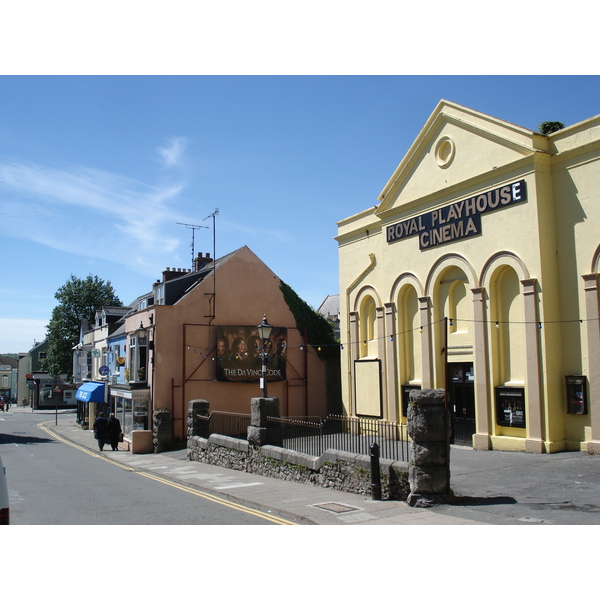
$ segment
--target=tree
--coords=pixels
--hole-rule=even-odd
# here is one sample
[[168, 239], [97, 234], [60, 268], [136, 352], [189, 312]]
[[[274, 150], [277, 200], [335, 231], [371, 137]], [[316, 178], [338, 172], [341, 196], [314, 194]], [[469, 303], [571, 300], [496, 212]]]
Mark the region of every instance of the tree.
[[557, 121], [544, 121], [539, 126], [539, 131], [544, 135], [548, 135], [552, 133], [560, 130], [564, 128], [565, 124], [561, 122]]
[[47, 328], [48, 333], [47, 338], [48, 346], [46, 359], [44, 365], [50, 375], [67, 374], [71, 379], [73, 367], [73, 347], [78, 343], [81, 319], [86, 318], [90, 323], [94, 321], [96, 311], [105, 306], [122, 306], [122, 303], [116, 295], [111, 283], [90, 274], [86, 279], [81, 279], [71, 275], [70, 279], [54, 294], [59, 303], [53, 310], [51, 318]]

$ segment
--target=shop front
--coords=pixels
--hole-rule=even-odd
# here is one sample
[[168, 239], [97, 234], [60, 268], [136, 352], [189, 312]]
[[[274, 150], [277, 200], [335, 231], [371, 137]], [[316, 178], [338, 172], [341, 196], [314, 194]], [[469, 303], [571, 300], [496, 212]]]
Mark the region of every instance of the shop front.
[[132, 431], [148, 430], [150, 425], [149, 416], [150, 391], [148, 388], [136, 389], [129, 389], [114, 387], [110, 387], [110, 402], [111, 410], [120, 421], [124, 437], [130, 440]]
[[89, 381], [82, 384], [77, 390], [75, 394], [75, 398], [77, 402], [77, 415], [76, 422], [84, 429], [90, 429], [98, 412], [105, 412], [107, 407], [106, 382], [101, 382]]

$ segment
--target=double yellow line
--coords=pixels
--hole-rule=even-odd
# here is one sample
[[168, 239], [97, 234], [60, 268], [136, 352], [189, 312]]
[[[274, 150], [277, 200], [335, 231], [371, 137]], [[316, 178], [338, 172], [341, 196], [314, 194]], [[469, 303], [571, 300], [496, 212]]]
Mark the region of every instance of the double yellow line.
[[58, 440], [96, 458], [118, 466], [128, 471], [136, 472], [137, 474], [180, 490], [189, 493], [218, 504], [258, 517], [276, 524], [285, 525], [297, 525], [297, 523], [289, 520], [238, 504], [211, 494], [169, 480], [156, 475], [136, 470], [111, 459], [105, 457], [80, 445], [73, 442], [51, 430], [47, 427], [47, 423], [37, 424], [41, 429]]

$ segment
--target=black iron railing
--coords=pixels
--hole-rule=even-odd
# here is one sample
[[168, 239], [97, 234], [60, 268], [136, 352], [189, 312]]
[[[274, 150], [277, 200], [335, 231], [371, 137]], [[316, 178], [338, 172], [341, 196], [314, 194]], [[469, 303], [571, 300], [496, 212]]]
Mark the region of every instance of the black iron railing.
[[361, 417], [348, 417], [331, 415], [321, 422], [313, 422], [290, 418], [270, 418], [271, 421], [278, 422], [283, 429], [283, 447], [315, 456], [319, 456], [326, 450], [331, 449], [369, 456], [371, 444], [378, 443], [380, 457], [407, 462], [409, 454], [409, 440], [405, 425], [381, 420]]
[[[323, 420], [317, 417], [296, 418], [292, 417], [268, 418], [271, 424], [280, 426], [283, 430], [283, 447], [314, 456], [321, 456], [325, 450], [336, 450], [369, 456], [371, 444], [378, 443], [380, 457], [408, 462], [410, 440], [406, 431], [406, 425], [362, 417], [347, 417], [336, 415], [331, 415]], [[209, 417], [198, 416], [198, 418], [209, 422], [209, 432], [242, 439], [246, 438], [250, 421], [250, 414], [212, 411]]]
[[208, 421], [209, 425], [209, 434], [219, 434], [231, 437], [245, 439], [247, 436], [247, 430], [251, 420], [251, 415], [242, 413], [233, 413], [217, 411], [212, 411], [208, 417], [197, 415], [197, 418], [203, 421]]
[[[406, 425], [371, 418], [330, 415], [322, 421], [319, 417], [295, 417], [267, 418], [274, 425], [279, 425], [283, 430], [283, 447], [314, 456], [320, 456], [328, 449], [342, 451], [369, 456], [371, 444], [378, 443], [380, 458], [409, 462], [409, 438], [406, 431]], [[251, 419], [250, 414], [212, 411], [209, 417], [197, 417], [209, 421], [209, 432], [242, 439], [246, 438]]]

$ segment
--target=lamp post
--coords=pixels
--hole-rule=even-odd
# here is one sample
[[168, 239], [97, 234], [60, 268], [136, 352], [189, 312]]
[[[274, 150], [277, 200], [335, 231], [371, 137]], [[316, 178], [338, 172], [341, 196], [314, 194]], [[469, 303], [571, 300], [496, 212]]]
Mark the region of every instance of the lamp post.
[[261, 324], [257, 326], [257, 332], [258, 336], [262, 341], [262, 351], [261, 355], [262, 367], [262, 371], [261, 386], [263, 390], [263, 398], [267, 398], [267, 372], [266, 368], [268, 359], [267, 347], [267, 343], [270, 337], [273, 328], [268, 324], [265, 313]]
[[141, 321], [138, 329], [136, 330], [137, 338], [141, 340], [145, 340], [147, 336], [147, 330], [143, 327], [143, 323]]

